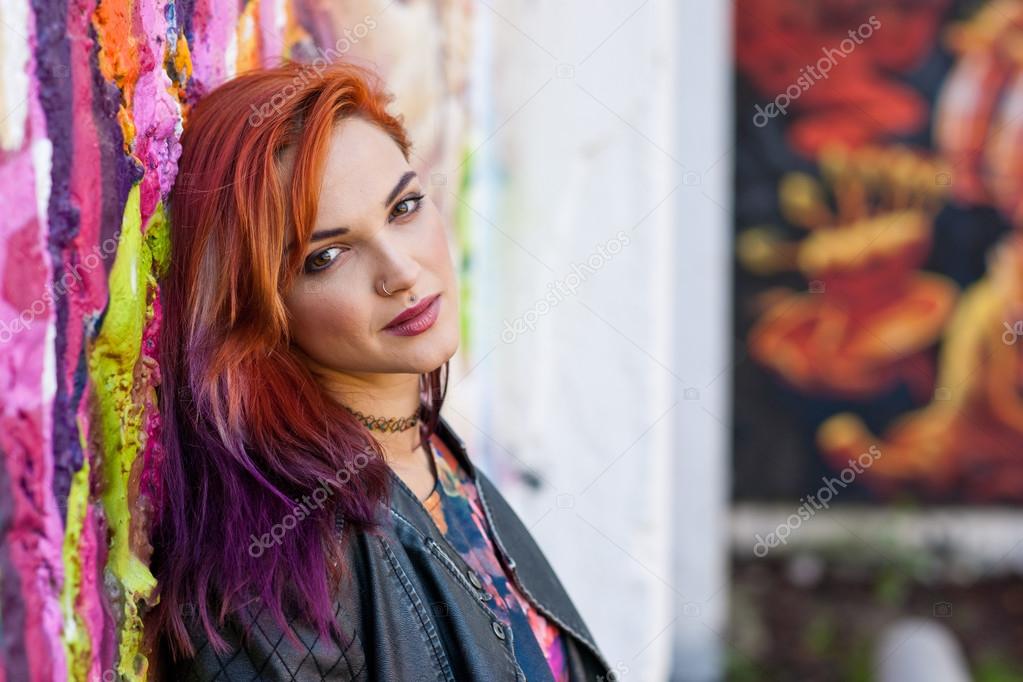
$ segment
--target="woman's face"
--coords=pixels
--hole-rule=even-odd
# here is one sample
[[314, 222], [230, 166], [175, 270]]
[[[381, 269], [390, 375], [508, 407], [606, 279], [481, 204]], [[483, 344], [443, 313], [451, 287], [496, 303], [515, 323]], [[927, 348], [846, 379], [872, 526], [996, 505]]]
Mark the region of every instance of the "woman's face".
[[[384, 373], [422, 374], [438, 368], [456, 352], [459, 340], [457, 286], [442, 218], [395, 142], [383, 130], [364, 119], [351, 116], [335, 126], [326, 158], [312, 240], [302, 257], [302, 270], [284, 299], [289, 312], [292, 341], [318, 368], [355, 376]], [[415, 305], [439, 294], [433, 325], [417, 334], [401, 335], [387, 328], [395, 316], [409, 307], [410, 294], [416, 295]], [[284, 167], [290, 170], [293, 149], [283, 156]], [[289, 250], [294, 239], [293, 233], [286, 238]]]

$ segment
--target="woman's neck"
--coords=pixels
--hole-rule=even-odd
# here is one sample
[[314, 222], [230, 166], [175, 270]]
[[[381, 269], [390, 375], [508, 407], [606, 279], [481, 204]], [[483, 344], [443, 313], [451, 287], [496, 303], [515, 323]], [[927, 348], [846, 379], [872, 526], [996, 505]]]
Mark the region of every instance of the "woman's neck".
[[[420, 402], [419, 383], [419, 374], [369, 374], [354, 375], [319, 371], [316, 375], [331, 397], [339, 403], [368, 417], [385, 419], [411, 417], [419, 413]], [[423, 459], [419, 442], [420, 432], [418, 424], [401, 431], [390, 432], [373, 429], [371, 433], [383, 448], [387, 462], [396, 468], [420, 467]]]

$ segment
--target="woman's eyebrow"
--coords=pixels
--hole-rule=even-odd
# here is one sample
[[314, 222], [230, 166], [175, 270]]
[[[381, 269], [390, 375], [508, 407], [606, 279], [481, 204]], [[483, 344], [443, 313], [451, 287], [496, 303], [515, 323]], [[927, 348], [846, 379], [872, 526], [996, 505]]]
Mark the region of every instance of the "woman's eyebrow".
[[333, 237], [342, 235], [349, 232], [351, 228], [345, 227], [340, 227], [316, 232], [311, 236], [310, 242], [312, 243], [324, 240]]
[[[383, 203], [383, 207], [386, 208], [392, 203], [397, 196], [418, 174], [414, 171], [408, 171], [402, 175]], [[318, 231], [312, 234], [309, 243], [313, 243], [348, 233], [351, 229], [347, 227], [339, 227], [326, 230]], [[292, 245], [289, 243], [285, 249], [285, 254], [289, 253]]]
[[402, 190], [411, 180], [417, 176], [416, 171], [409, 171], [403, 174], [395, 186], [391, 191], [383, 203], [384, 208], [388, 207]]
[[[345, 227], [339, 227], [326, 230], [317, 231], [310, 237], [310, 243], [314, 243], [320, 241], [333, 237], [345, 234], [349, 232], [351, 228]], [[292, 243], [289, 243], [285, 249], [285, 254], [289, 253], [292, 247]]]

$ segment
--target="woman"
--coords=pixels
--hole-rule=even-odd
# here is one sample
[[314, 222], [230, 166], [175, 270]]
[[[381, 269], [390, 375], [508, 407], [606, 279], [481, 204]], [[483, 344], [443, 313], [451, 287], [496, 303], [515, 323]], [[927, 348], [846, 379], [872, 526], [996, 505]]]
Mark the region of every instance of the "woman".
[[321, 68], [290, 63], [238, 76], [201, 99], [190, 113], [184, 133], [178, 179], [171, 195], [172, 263], [161, 284], [162, 329], [163, 495], [155, 525], [153, 569], [160, 583], [160, 600], [149, 615], [148, 632], [159, 641], [158, 656], [171, 679], [424, 680], [613, 680], [613, 673], [543, 554], [502, 496], [468, 458], [463, 443], [439, 414], [445, 393], [448, 361], [458, 346], [457, 288], [442, 218], [410, 164], [411, 146], [401, 120], [384, 110], [391, 99], [370, 70], [344, 63]]

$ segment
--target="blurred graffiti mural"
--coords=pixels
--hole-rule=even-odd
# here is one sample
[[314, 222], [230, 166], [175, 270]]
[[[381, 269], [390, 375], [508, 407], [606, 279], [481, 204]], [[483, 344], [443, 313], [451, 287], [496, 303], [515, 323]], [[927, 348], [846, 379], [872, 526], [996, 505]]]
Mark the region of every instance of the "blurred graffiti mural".
[[[134, 0], [5, 0], [0, 6], [0, 333], [0, 589], [0, 680], [145, 680], [151, 670], [142, 647], [142, 614], [155, 595], [147, 532], [162, 487], [152, 472], [159, 457], [157, 334], [161, 320], [156, 277], [167, 264], [168, 236], [164, 200], [175, 180], [180, 135], [192, 103], [220, 82], [248, 68], [271, 64], [283, 56], [304, 61], [356, 59], [371, 61], [387, 78], [416, 143], [414, 165], [424, 177], [440, 177], [448, 189], [437, 194], [464, 245], [454, 200], [465, 176], [464, 116], [471, 4], [457, 1], [333, 2], [310, 0]], [[388, 47], [401, 43], [401, 55]]]
[[838, 496], [845, 501], [871, 499], [971, 503], [1023, 502], [1023, 162], [1018, 151], [1023, 143], [1023, 6], [1016, 2], [824, 0], [738, 1], [735, 22], [736, 130], [735, 495], [738, 500], [794, 499], [810, 488], [810, 482], [842, 470], [864, 452], [880, 453]]

